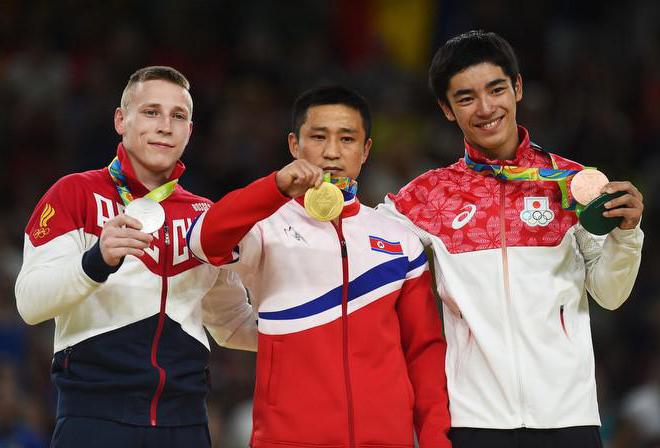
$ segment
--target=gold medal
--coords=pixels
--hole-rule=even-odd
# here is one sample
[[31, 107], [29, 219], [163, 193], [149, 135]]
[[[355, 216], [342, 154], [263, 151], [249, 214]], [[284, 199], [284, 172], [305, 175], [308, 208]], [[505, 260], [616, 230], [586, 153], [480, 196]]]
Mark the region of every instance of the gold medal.
[[305, 194], [304, 201], [305, 209], [309, 216], [319, 221], [330, 221], [336, 218], [341, 214], [344, 204], [344, 198], [340, 189], [332, 183], [324, 182], [317, 188], [309, 188]]

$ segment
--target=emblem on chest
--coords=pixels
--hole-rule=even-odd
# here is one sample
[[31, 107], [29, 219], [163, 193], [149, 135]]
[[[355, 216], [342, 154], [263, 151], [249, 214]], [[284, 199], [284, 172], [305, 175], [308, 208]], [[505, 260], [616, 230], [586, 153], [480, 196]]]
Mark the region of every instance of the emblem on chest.
[[547, 197], [524, 197], [524, 207], [520, 214], [520, 219], [528, 225], [532, 227], [537, 226], [546, 226], [554, 219], [555, 215], [553, 211], [549, 207], [549, 201]]
[[462, 211], [458, 214], [455, 217], [451, 223], [451, 227], [455, 230], [461, 229], [463, 227], [472, 219], [478, 208], [473, 204], [466, 204], [462, 209]]

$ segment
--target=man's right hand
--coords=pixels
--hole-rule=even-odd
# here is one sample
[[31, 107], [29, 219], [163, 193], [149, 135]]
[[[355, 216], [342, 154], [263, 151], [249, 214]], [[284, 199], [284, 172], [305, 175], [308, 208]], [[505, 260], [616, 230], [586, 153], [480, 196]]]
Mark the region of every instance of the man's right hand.
[[323, 171], [322, 169], [303, 159], [298, 159], [287, 165], [277, 172], [276, 177], [277, 186], [281, 193], [291, 198], [298, 197], [304, 195], [309, 188], [318, 187], [323, 181]]
[[104, 262], [110, 266], [117, 266], [126, 255], [132, 255], [140, 258], [144, 253], [144, 249], [150, 246], [154, 236], [140, 231], [142, 224], [136, 219], [124, 214], [120, 214], [106, 223], [103, 228], [100, 237], [100, 249]]

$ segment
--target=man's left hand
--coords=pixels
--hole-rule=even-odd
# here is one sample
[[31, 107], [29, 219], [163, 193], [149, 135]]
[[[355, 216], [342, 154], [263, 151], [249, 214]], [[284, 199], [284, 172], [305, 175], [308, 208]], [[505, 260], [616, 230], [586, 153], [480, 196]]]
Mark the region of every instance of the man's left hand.
[[626, 230], [635, 228], [640, 222], [643, 210], [643, 196], [635, 186], [630, 181], [617, 181], [610, 182], [603, 187], [600, 193], [612, 193], [622, 191], [627, 193], [603, 204], [607, 210], [602, 215], [606, 217], [622, 217], [623, 219], [618, 228]]

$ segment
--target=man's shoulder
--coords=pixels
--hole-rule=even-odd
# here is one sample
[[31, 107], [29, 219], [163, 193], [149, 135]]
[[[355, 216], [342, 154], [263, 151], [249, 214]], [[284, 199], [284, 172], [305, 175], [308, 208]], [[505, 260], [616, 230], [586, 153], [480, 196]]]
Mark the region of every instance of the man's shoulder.
[[461, 160], [447, 166], [437, 168], [429, 170], [411, 180], [404, 188], [423, 185], [433, 185], [446, 183], [450, 184], [452, 180], [465, 174], [465, 166], [461, 158]]
[[193, 193], [185, 188], [180, 184], [176, 188], [177, 195], [180, 201], [185, 203], [194, 204], [206, 204], [209, 205], [202, 208], [209, 208], [213, 204], [212, 200], [204, 196]]
[[80, 210], [85, 208], [87, 200], [93, 198], [92, 193], [104, 196], [112, 194], [114, 190], [114, 185], [106, 171], [102, 169], [93, 170], [68, 174], [61, 177], [55, 183], [51, 185], [38, 204], [37, 207], [41, 206], [44, 201], [57, 203], [59, 208], [64, 208], [72, 210]]
[[571, 170], [579, 170], [584, 169], [585, 165], [567, 158], [558, 154], [554, 149], [550, 150], [530, 141], [530, 147], [534, 150], [529, 152], [532, 157], [532, 166], [550, 167], [552, 165], [558, 169]]
[[388, 195], [398, 208], [404, 204], [410, 205], [418, 203], [426, 203], [432, 199], [439, 199], [454, 192], [464, 183], [469, 183], [473, 176], [471, 172], [466, 171], [464, 163], [460, 160], [448, 166], [427, 171], [415, 178], [406, 185], [397, 193]]
[[78, 188], [93, 189], [100, 185], [109, 184], [110, 178], [105, 169], [96, 169], [82, 172], [78, 172], [65, 175], [60, 178], [54, 183], [52, 188]]

